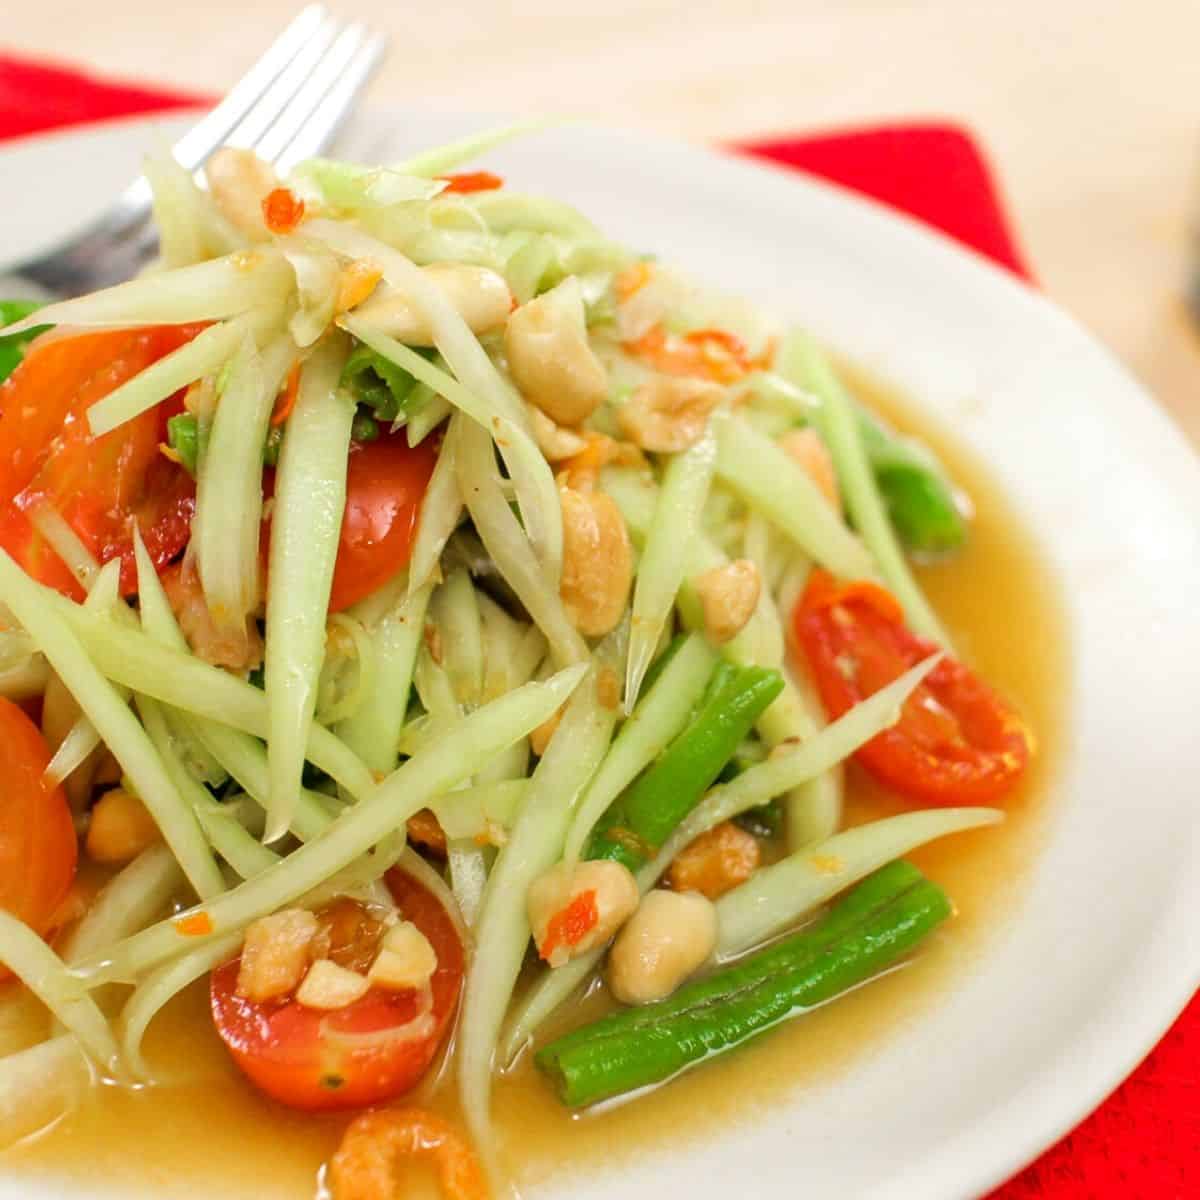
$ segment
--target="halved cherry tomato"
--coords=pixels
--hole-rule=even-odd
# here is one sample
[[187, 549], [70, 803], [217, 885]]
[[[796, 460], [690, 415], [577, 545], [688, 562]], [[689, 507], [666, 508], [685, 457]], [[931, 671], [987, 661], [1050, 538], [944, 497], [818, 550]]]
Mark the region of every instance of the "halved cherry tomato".
[[293, 1000], [257, 1003], [238, 996], [235, 990], [239, 963], [236, 959], [212, 972], [211, 1003], [215, 1026], [239, 1067], [260, 1090], [288, 1106], [308, 1110], [344, 1109], [374, 1104], [399, 1096], [417, 1084], [430, 1065], [449, 1030], [457, 1006], [464, 970], [464, 948], [452, 920], [439, 902], [420, 882], [396, 869], [386, 879], [402, 916], [415, 924], [431, 944], [439, 961], [432, 979], [432, 1021], [424, 1035], [388, 1040], [388, 1035], [419, 1016], [420, 993], [414, 989], [391, 991], [373, 987], [363, 998], [342, 1009], [326, 1012], [306, 1008]]
[[[1027, 766], [1035, 745], [1031, 730], [1011, 706], [964, 664], [948, 655], [931, 671], [905, 703], [899, 722], [857, 750], [855, 758], [884, 784], [911, 799], [937, 805], [993, 803], [1011, 789]], [[815, 570], [793, 616], [794, 628], [830, 719], [838, 717], [940, 648], [907, 629], [900, 604], [884, 589], [869, 581], [838, 585], [825, 571]]]
[[[0, 697], [0, 816], [0, 908], [14, 915], [41, 935], [47, 933], [74, 880], [77, 858], [77, 841], [69, 806], [61, 786], [47, 786], [42, 776], [52, 756], [39, 730], [18, 706]], [[0, 980], [7, 974], [0, 966]]]
[[54, 506], [98, 560], [122, 557], [122, 589], [132, 593], [136, 585], [130, 518], [136, 520], [154, 563], [162, 567], [186, 546], [194, 504], [194, 484], [185, 470], [159, 453], [167, 419], [179, 409], [180, 399], [168, 401], [99, 438], [89, 432], [85, 410], [123, 383], [197, 334], [201, 326], [178, 326], [48, 337], [32, 345], [23, 362], [0, 387], [0, 544], [34, 577], [77, 599], [83, 593], [67, 568], [33, 528], [28, 514], [43, 502]]
[[342, 611], [376, 590], [409, 562], [422, 500], [436, 462], [436, 451], [427, 439], [415, 448], [410, 448], [402, 430], [396, 434], [384, 434], [377, 441], [352, 444], [347, 470], [347, 496], [330, 599], [330, 611]]

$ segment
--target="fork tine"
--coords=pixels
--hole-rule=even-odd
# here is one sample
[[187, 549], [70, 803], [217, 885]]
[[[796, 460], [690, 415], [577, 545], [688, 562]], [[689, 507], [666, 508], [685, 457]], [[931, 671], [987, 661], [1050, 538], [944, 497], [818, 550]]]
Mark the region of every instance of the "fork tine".
[[[386, 42], [360, 24], [344, 26], [319, 2], [304, 7], [223, 101], [175, 144], [172, 153], [184, 168], [196, 171], [222, 143], [262, 150], [285, 169], [323, 149], [343, 123], [355, 99], [377, 67]], [[151, 207], [151, 190], [145, 178], [140, 176], [93, 222], [49, 252], [9, 270], [21, 288], [72, 296], [120, 281], [142, 265], [153, 248], [154, 234], [147, 222]]]
[[343, 27], [336, 18], [326, 15], [304, 45], [245, 116], [226, 136], [224, 144], [254, 150], [282, 114], [286, 113], [330, 51]]
[[358, 97], [378, 68], [386, 51], [388, 39], [384, 34], [372, 34], [361, 46], [330, 88], [312, 111], [308, 119], [274, 161], [279, 172], [285, 175], [300, 162], [321, 153], [332, 141], [349, 115]]
[[249, 70], [214, 108], [174, 145], [173, 154], [180, 164], [190, 170], [196, 170], [210, 156], [259, 104], [280, 75], [306, 47], [329, 15], [322, 4], [310, 4], [302, 10]]
[[[333, 37], [332, 30], [315, 54], [308, 50], [321, 26], [329, 23], [326, 10], [322, 4], [312, 4], [303, 9], [247, 73], [215, 108], [176, 143], [171, 152], [181, 164], [192, 171], [202, 164], [248, 116], [269, 103], [269, 116], [256, 128], [265, 129], [283, 107], [307, 74], [307, 68], [281, 96], [276, 96], [279, 77], [290, 69], [297, 58], [306, 52], [315, 62]], [[77, 251], [85, 241], [91, 245], [101, 240], [115, 241], [135, 236], [151, 214], [152, 193], [145, 176], [140, 176], [129, 184], [105, 213], [56, 253], [67, 254]], [[48, 287], [65, 286], [57, 277], [57, 267], [41, 258], [27, 267], [31, 274], [43, 268], [54, 281]]]
[[275, 162], [287, 146], [301, 131], [313, 112], [319, 107], [322, 98], [348, 66], [368, 35], [365, 26], [357, 22], [348, 26], [341, 32], [277, 121], [264, 136], [255, 150], [265, 160]]

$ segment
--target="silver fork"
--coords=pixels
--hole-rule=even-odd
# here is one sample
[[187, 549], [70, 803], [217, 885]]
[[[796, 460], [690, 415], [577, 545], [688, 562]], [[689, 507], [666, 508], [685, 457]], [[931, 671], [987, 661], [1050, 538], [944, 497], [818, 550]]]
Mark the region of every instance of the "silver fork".
[[[345, 24], [334, 17], [319, 3], [305, 7], [223, 100], [173, 146], [172, 152], [182, 167], [195, 172], [222, 144], [252, 149], [283, 173], [306, 158], [318, 154], [331, 143], [383, 57], [387, 39], [358, 22]], [[139, 176], [108, 209], [82, 231], [41, 256], [5, 271], [5, 288], [72, 297], [119, 282], [142, 268], [156, 250], [157, 239], [148, 221], [151, 211], [151, 191], [145, 179]]]

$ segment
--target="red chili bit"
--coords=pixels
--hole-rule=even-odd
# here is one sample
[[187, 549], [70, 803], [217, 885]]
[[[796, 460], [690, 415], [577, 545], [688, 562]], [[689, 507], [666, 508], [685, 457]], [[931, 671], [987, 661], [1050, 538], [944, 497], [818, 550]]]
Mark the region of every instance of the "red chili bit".
[[548, 961], [559, 946], [574, 947], [599, 923], [599, 916], [595, 890], [587, 890], [579, 895], [553, 917], [548, 924], [546, 936], [539, 950], [541, 957]]
[[477, 171], [444, 175], [436, 177], [447, 184], [443, 194], [453, 193], [465, 194], [502, 188], [504, 182], [501, 177], [487, 171]]
[[303, 200], [298, 199], [287, 187], [279, 187], [271, 191], [262, 202], [262, 209], [265, 222], [270, 231], [277, 234], [291, 233], [300, 223], [304, 217], [305, 207]]
[[214, 926], [210, 916], [205, 910], [177, 918], [173, 923], [178, 933], [184, 936], [194, 937], [207, 936], [213, 932]]
[[290, 371], [283, 389], [278, 395], [270, 421], [270, 426], [275, 427], [281, 425], [287, 420], [295, 406], [298, 394], [300, 367], [298, 362]]

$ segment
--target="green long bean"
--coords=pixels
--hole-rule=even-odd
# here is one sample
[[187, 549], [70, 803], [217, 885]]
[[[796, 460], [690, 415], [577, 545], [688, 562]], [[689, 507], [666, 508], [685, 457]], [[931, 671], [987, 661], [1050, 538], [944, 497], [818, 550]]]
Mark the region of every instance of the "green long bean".
[[536, 1064], [554, 1080], [564, 1104], [580, 1107], [661, 1082], [705, 1060], [741, 1045], [785, 1020], [838, 995], [876, 975], [914, 947], [952, 911], [945, 893], [902, 859], [880, 869], [844, 896], [821, 922], [733, 966], [683, 988], [664, 1001], [638, 1009], [627, 1009], [574, 1031], [542, 1048], [535, 1056]]
[[653, 765], [635, 781], [607, 821], [602, 822], [588, 848], [588, 858], [613, 858], [634, 869], [647, 857], [640, 847], [658, 848], [714, 781], [763, 712], [781, 692], [784, 683], [780, 672], [752, 666], [736, 668], [722, 662], [715, 670], [706, 696], [693, 720]]

